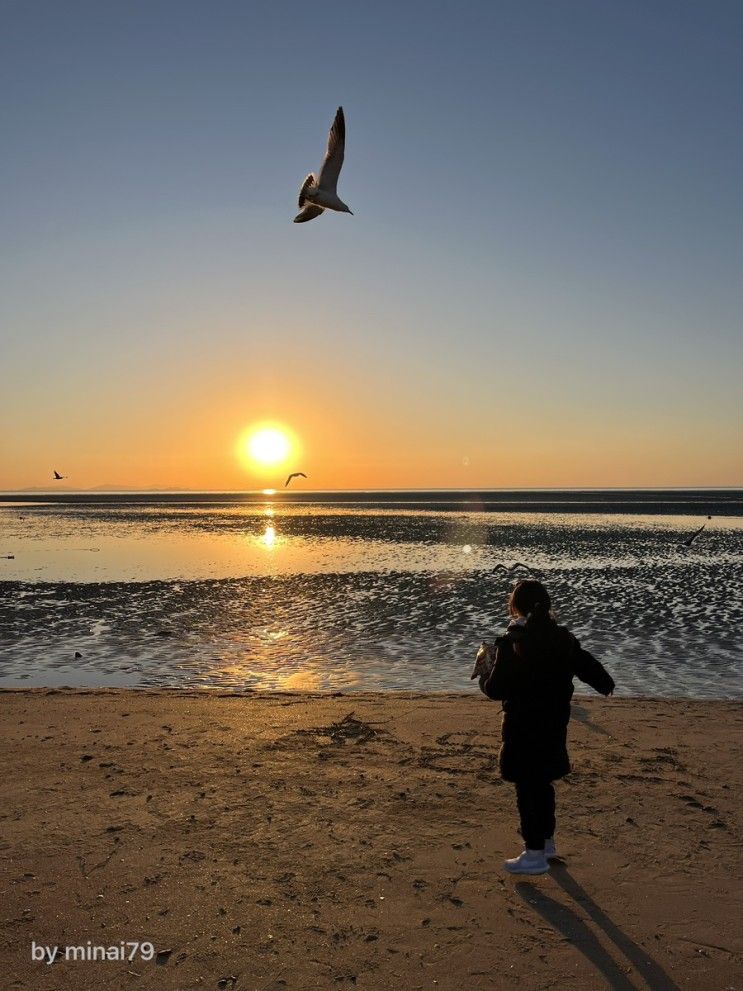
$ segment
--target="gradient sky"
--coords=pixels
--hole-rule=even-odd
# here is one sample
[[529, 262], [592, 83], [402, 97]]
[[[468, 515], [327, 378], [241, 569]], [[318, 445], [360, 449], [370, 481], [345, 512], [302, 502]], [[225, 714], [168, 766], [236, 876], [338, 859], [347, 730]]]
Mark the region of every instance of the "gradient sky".
[[[0, 230], [0, 366], [1, 370], [0, 489], [47, 485], [53, 466], [69, 474], [72, 486], [247, 488], [266, 484], [235, 459], [235, 440], [250, 422], [284, 421], [303, 439], [301, 465], [313, 487], [743, 485], [741, 367], [743, 356], [743, 5], [739, 2], [516, 0], [481, 2], [235, 2], [231, 0], [0, 0]], [[298, 188], [307, 171], [318, 168], [337, 105], [347, 112], [347, 155], [338, 190], [356, 216], [327, 215], [307, 225], [292, 225]]]

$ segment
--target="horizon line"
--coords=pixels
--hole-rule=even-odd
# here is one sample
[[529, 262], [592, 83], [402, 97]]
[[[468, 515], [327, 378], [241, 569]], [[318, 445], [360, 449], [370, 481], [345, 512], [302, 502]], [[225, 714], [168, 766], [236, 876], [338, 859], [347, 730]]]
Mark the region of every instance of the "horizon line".
[[743, 483], [736, 485], [720, 485], [700, 486], [696, 485], [656, 486], [651, 485], [631, 486], [542, 486], [460, 487], [425, 487], [360, 488], [292, 489], [282, 488], [233, 489], [139, 488], [126, 488], [92, 487], [85, 489], [61, 489], [25, 488], [0, 490], [0, 496], [21, 495], [150, 495], [154, 494], [167, 495], [271, 495], [311, 495], [335, 493], [392, 493], [515, 492], [668, 492], [681, 491], [708, 492], [743, 491]]

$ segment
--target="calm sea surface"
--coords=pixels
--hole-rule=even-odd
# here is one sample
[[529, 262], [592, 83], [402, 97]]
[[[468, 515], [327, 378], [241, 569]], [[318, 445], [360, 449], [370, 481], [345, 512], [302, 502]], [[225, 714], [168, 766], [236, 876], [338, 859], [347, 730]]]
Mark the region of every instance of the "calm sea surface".
[[[505, 623], [504, 602], [515, 578], [531, 573], [547, 583], [560, 619], [608, 666], [618, 684], [618, 694], [708, 698], [743, 698], [743, 491], [571, 491], [331, 493], [0, 495], [0, 686], [142, 686], [360, 690], [381, 689], [472, 691], [469, 673], [478, 644], [499, 634]], [[690, 548], [681, 542], [704, 523], [706, 527]]]

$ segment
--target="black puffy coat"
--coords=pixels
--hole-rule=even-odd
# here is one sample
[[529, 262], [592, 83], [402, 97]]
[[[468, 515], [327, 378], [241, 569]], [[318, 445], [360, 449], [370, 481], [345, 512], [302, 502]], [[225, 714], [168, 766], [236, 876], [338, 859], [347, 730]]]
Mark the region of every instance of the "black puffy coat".
[[598, 660], [585, 650], [568, 630], [550, 619], [536, 624], [530, 622], [523, 626], [511, 624], [506, 633], [496, 641], [496, 661], [489, 676], [481, 678], [480, 687], [488, 697], [503, 702], [502, 741], [499, 761], [502, 778], [509, 781], [531, 778], [552, 781], [569, 773], [571, 768], [567, 748], [567, 729], [570, 718], [573, 678], [577, 677], [605, 696], [614, 691], [614, 681]]

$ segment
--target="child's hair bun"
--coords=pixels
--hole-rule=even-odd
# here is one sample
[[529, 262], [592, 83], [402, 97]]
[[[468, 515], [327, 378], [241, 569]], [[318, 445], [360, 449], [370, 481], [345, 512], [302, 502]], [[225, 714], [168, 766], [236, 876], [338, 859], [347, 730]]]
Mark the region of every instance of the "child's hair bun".
[[533, 615], [536, 619], [545, 618], [550, 615], [551, 601], [548, 591], [540, 581], [533, 579], [523, 579], [518, 582], [514, 588], [509, 599], [509, 610], [512, 615], [528, 616]]

